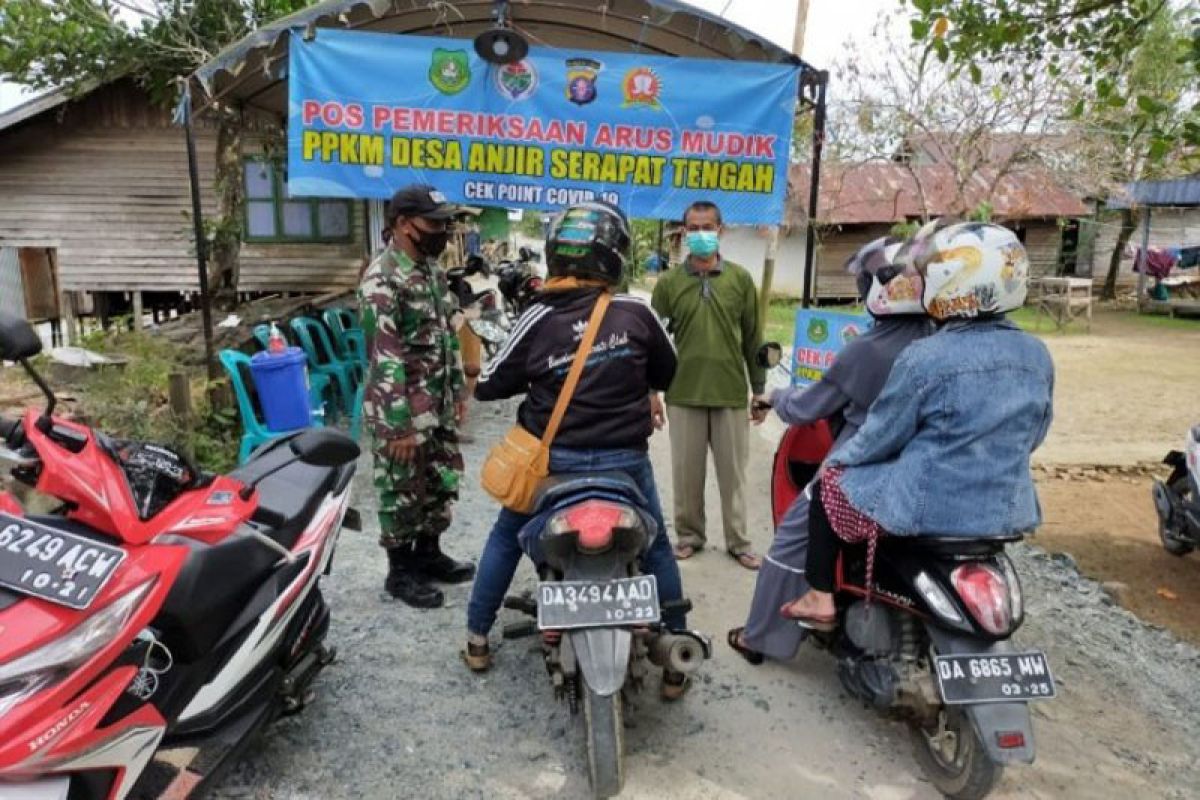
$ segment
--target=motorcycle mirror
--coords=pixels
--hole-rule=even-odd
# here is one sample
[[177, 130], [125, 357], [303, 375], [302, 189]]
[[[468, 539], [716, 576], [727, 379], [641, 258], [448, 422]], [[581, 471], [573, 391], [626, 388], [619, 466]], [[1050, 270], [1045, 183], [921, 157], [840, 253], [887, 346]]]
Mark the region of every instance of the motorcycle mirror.
[[20, 361], [31, 358], [39, 354], [42, 349], [42, 342], [29, 322], [15, 314], [0, 312], [0, 360], [14, 361]]
[[290, 449], [301, 462], [314, 466], [332, 468], [340, 467], [354, 461], [359, 457], [360, 449], [357, 443], [347, 435], [329, 428], [309, 429], [290, 440]]
[[765, 342], [759, 349], [756, 354], [756, 361], [759, 366], [765, 369], [770, 369], [775, 367], [781, 363], [783, 351], [782, 346], [777, 342]]

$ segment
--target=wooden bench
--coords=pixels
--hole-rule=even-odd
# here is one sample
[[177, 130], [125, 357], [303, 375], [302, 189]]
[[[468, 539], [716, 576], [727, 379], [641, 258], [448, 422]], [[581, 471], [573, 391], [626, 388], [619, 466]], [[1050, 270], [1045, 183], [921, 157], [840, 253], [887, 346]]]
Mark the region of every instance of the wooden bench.
[[1082, 318], [1086, 319], [1086, 329], [1090, 332], [1093, 299], [1092, 290], [1092, 280], [1088, 278], [1056, 277], [1043, 277], [1032, 281], [1034, 307], [1037, 313], [1035, 317], [1035, 329], [1040, 329], [1040, 322], [1043, 314], [1055, 323], [1055, 330], [1064, 330], [1072, 321]]

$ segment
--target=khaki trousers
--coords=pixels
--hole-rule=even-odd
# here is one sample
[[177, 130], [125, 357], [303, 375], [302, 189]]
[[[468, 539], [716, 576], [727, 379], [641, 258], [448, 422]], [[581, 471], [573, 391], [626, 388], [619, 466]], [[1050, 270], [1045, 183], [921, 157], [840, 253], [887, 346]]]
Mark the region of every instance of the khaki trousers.
[[667, 405], [671, 441], [675, 531], [678, 544], [701, 549], [706, 545], [705, 488], [708, 450], [712, 450], [720, 496], [726, 550], [736, 555], [750, 550], [746, 527], [745, 475], [748, 458], [749, 428], [748, 411], [744, 408], [702, 408]]

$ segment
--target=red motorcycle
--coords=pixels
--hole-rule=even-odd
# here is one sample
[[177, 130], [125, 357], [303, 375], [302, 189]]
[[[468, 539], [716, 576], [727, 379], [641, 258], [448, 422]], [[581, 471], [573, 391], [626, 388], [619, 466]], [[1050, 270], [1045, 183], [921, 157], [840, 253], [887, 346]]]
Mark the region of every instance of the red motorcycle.
[[[990, 793], [1006, 764], [1033, 761], [1035, 752], [1028, 702], [1054, 697], [1055, 687], [1044, 652], [1014, 650], [1009, 639], [1024, 619], [1022, 591], [1015, 568], [1003, 549], [1018, 538], [971, 539], [923, 537], [882, 537], [879, 542], [871, 587], [866, 585], [866, 546], [846, 547], [837, 563], [835, 591], [839, 627], [830, 634], [812, 633], [812, 640], [836, 658], [839, 678], [846, 690], [883, 714], [908, 722], [917, 761], [934, 786], [948, 798], [977, 800]], [[772, 509], [777, 527], [791, 504], [812, 480], [834, 441], [828, 426], [824, 423], [788, 428], [778, 447], [773, 464]]]
[[0, 313], [0, 360], [19, 361], [48, 398], [46, 412], [29, 411], [22, 420], [0, 419], [0, 459], [12, 462], [16, 479], [63, 503], [50, 515], [25, 514], [13, 495], [0, 491], [0, 797], [27, 800], [120, 800], [124, 798], [185, 798], [207, 785], [256, 733], [279, 715], [299, 711], [310, 698], [310, 684], [335, 653], [323, 644], [330, 617], [317, 583], [329, 571], [338, 534], [347, 517], [350, 488], [359, 449], [348, 437], [328, 429], [307, 431], [266, 444], [247, 464], [228, 476], [205, 474], [181, 454], [159, 446], [118, 440], [54, 416], [55, 396], [29, 362], [42, 345], [26, 321]]

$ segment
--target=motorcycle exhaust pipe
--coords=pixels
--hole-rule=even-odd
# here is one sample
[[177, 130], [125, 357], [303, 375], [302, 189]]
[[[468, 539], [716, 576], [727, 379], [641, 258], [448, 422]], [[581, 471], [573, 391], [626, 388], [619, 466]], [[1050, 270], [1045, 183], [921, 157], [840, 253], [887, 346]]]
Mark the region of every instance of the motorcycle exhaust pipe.
[[649, 660], [655, 665], [675, 672], [687, 674], [697, 671], [706, 656], [703, 645], [691, 636], [666, 633], [659, 635], [650, 642], [648, 649]]

